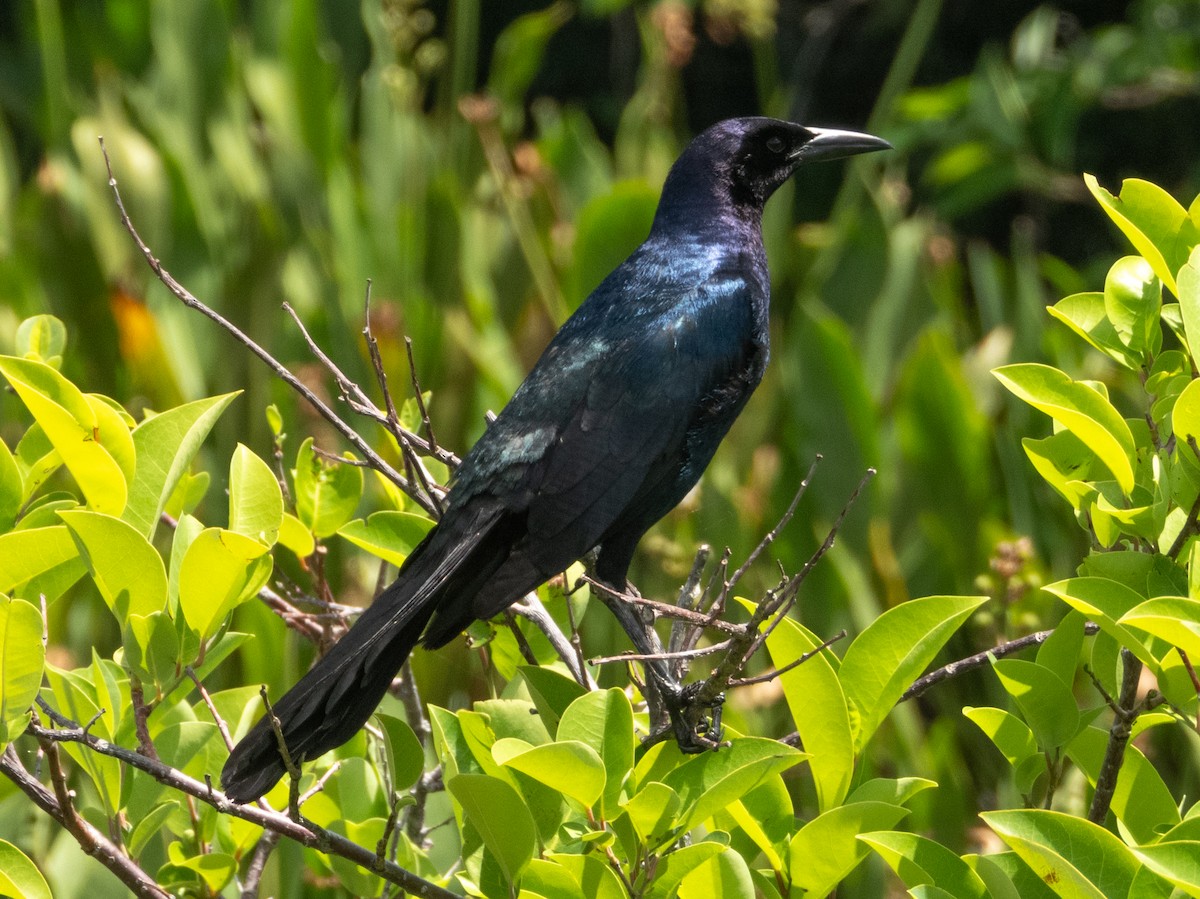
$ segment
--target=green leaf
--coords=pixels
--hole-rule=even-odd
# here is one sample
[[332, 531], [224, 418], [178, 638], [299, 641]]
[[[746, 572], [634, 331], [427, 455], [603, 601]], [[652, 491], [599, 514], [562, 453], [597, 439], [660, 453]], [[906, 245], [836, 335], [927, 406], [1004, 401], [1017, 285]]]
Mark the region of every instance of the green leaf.
[[[127, 495], [126, 477], [117, 462], [104, 445], [109, 434], [102, 434], [92, 406], [78, 388], [49, 366], [39, 362], [0, 356], [0, 374], [4, 375], [36, 420], [87, 498], [89, 506], [98, 512], [119, 516], [126, 505]], [[127, 438], [129, 430], [122, 425]]]
[[0, 535], [12, 528], [21, 509], [23, 497], [23, 480], [15, 458], [5, 443], [0, 439]]
[[566, 899], [587, 899], [578, 882], [568, 869], [554, 861], [538, 858], [533, 858], [522, 874], [520, 899], [526, 896], [551, 897]]
[[377, 712], [374, 716], [378, 721], [385, 740], [392, 791], [403, 791], [414, 785], [423, 772], [425, 758], [424, 749], [410, 725], [404, 720], [388, 714]]
[[241, 391], [189, 402], [149, 418], [136, 427], [132, 434], [137, 460], [127, 502], [122, 518], [146, 536], [152, 538], [162, 511], [215, 422]]
[[981, 813], [981, 817], [1006, 844], [1010, 846], [1032, 870], [1060, 896], [1096, 899], [1128, 895], [1138, 864], [1131, 852], [1115, 835], [1084, 819], [1049, 810], [1007, 810]]
[[[52, 663], [46, 663], [45, 672], [59, 710], [75, 721], [82, 723], [92, 721], [91, 734], [109, 740], [114, 738], [116, 710], [108, 708], [108, 698], [98, 701], [98, 690], [94, 680], [94, 672], [87, 669], [67, 671], [56, 668]], [[103, 806], [108, 813], [115, 815], [121, 796], [122, 766], [118, 760], [101, 755], [77, 744], [62, 744], [62, 747], [91, 778]]]
[[501, 762], [504, 767], [519, 771], [588, 808], [592, 807], [604, 791], [606, 777], [604, 762], [592, 747], [575, 740], [561, 739], [555, 742], [532, 747]]
[[[69, 578], [68, 586], [87, 570], [87, 564], [80, 556], [79, 550], [66, 525], [60, 524], [50, 527], [14, 531], [0, 535], [0, 592], [12, 594], [35, 578], [57, 570]], [[48, 595], [48, 601], [56, 599], [58, 594]]]
[[23, 730], [27, 720], [26, 715], [40, 688], [45, 656], [45, 648], [42, 642], [43, 625], [40, 611], [32, 604], [19, 599], [9, 599], [0, 593], [0, 749]]
[[140, 678], [161, 688], [171, 683], [177, 675], [181, 652], [176, 623], [164, 612], [159, 611], [148, 615], [131, 614], [128, 619], [124, 642], [126, 663]]
[[917, 777], [904, 777], [900, 778], [874, 778], [857, 785], [847, 798], [847, 802], [879, 801], [894, 805], [906, 806], [911, 799], [920, 793], [938, 787], [936, 782], [925, 778]]
[[668, 899], [674, 895], [682, 880], [710, 860], [727, 851], [726, 847], [714, 842], [704, 841], [672, 851], [661, 857], [654, 873], [654, 877], [645, 893], [646, 899]]
[[646, 784], [625, 803], [623, 807], [639, 837], [651, 850], [656, 849], [665, 839], [671, 839], [679, 831], [675, 826], [675, 817], [681, 805], [679, 797], [671, 788], [661, 782], [653, 781]]
[[209, 852], [195, 856], [187, 856], [180, 842], [174, 840], [168, 847], [168, 856], [172, 865], [194, 871], [199, 875], [210, 891], [219, 892], [231, 880], [237, 869], [237, 861], [233, 856], [223, 853]]
[[523, 800], [516, 790], [503, 781], [483, 774], [459, 774], [447, 780], [447, 788], [461, 807], [465, 817], [480, 835], [484, 845], [497, 861], [510, 886], [514, 885], [536, 850], [535, 824]]
[[658, 201], [658, 191], [642, 180], [619, 182], [606, 191], [592, 195], [575, 220], [574, 266], [569, 274], [568, 284], [573, 306], [581, 301], [648, 235]]
[[1188, 348], [1193, 357], [1200, 352], [1200, 245], [1192, 249], [1185, 265], [1180, 268], [1176, 294], [1179, 299], [1180, 312]]
[[907, 809], [881, 802], [857, 802], [835, 808], [821, 814], [803, 826], [789, 844], [789, 874], [793, 895], [826, 896], [868, 855], [870, 849], [857, 839], [860, 833], [891, 829], [908, 814]]
[[21, 322], [17, 329], [15, 337], [15, 346], [17, 354], [25, 358], [43, 362], [56, 369], [61, 368], [61, 361], [67, 342], [66, 328], [62, 321], [54, 316], [45, 313], [27, 318]]
[[172, 799], [154, 806], [147, 814], [140, 816], [134, 825], [127, 841], [127, 847], [131, 856], [137, 858], [150, 839], [156, 836], [173, 814], [182, 807], [180, 801]]
[[83, 396], [91, 408], [96, 422], [95, 437], [112, 457], [120, 469], [127, 485], [132, 480], [136, 464], [136, 452], [130, 431], [133, 424], [132, 418], [115, 401], [97, 394], [88, 393]]
[[[1178, 397], [1172, 409], [1171, 421], [1174, 434], [1181, 443], [1188, 444], [1189, 438], [1200, 441], [1200, 380], [1191, 380]], [[1200, 321], [1196, 324], [1200, 328]], [[1200, 340], [1200, 333], [1196, 336]], [[1200, 350], [1200, 344], [1196, 345]]]
[[956, 629], [985, 601], [987, 597], [932, 596], [909, 601], [886, 611], [857, 637], [847, 651], [839, 670], [839, 676], [848, 701], [857, 712], [856, 748], [863, 747], [904, 692], [927, 667]]
[[634, 755], [633, 712], [628, 697], [618, 687], [606, 690], [589, 692], [577, 699], [564, 711], [557, 730], [556, 739], [560, 741], [576, 740], [592, 748], [602, 761], [606, 777], [600, 807], [601, 817], [616, 815], [621, 789], [633, 769]]
[[538, 713], [550, 734], [556, 735], [561, 717], [570, 704], [588, 692], [585, 688], [573, 679], [548, 668], [527, 665], [517, 668], [526, 683], [529, 694], [537, 709]]
[[278, 481], [267, 464], [243, 444], [238, 444], [230, 463], [229, 498], [229, 530], [252, 538], [269, 547], [276, 541], [284, 512], [282, 492]]
[[683, 807], [678, 817], [681, 830], [689, 830], [707, 821], [713, 814], [743, 797], [769, 778], [797, 764], [806, 757], [804, 753], [775, 740], [753, 737], [742, 737], [733, 741], [731, 746], [716, 752], [705, 752], [689, 759], [666, 774], [661, 780], [679, 795]]
[[[1158, 772], [1140, 749], [1131, 744], [1126, 746], [1110, 806], [1113, 813], [1137, 843], [1148, 843], [1157, 841], [1165, 829], [1180, 822], [1180, 814], [1174, 798]], [[1088, 778], [1094, 788], [1105, 759], [1109, 736], [1107, 731], [1088, 726], [1067, 747], [1068, 755]]]
[[1139, 256], [1125, 256], [1112, 265], [1106, 277], [1104, 296], [1106, 312], [1122, 342], [1141, 358], [1149, 351], [1153, 352], [1152, 329], [1159, 327], [1159, 316], [1161, 305], [1161, 283], [1145, 259]]
[[316, 545], [311, 533], [300, 520], [293, 515], [285, 511], [282, 517], [280, 528], [277, 537], [279, 544], [285, 547], [300, 559], [306, 558], [314, 552]]
[[1162, 596], [1150, 599], [1135, 606], [1118, 619], [1118, 624], [1140, 629], [1156, 636], [1184, 652], [1192, 659], [1200, 659], [1200, 601], [1182, 597]]
[[916, 834], [892, 831], [882, 831], [862, 835], [858, 838], [866, 843], [882, 857], [910, 889], [923, 884], [931, 884], [956, 899], [987, 899], [990, 895], [985, 884], [963, 859], [939, 843]]
[[628, 899], [628, 894], [622, 886], [619, 878], [607, 863], [594, 855], [586, 855], [550, 853], [548, 857], [569, 871], [580, 886], [584, 895], [591, 899]]
[[1073, 380], [1063, 372], [1049, 366], [1032, 363], [1006, 365], [993, 370], [993, 375], [1016, 396], [1048, 415], [1090, 447], [1112, 474], [1127, 495], [1133, 490], [1135, 445], [1129, 426], [1106, 398], [1087, 384]]
[[1186, 210], [1166, 192], [1155, 184], [1137, 179], [1123, 180], [1119, 197], [1115, 197], [1099, 185], [1094, 175], [1084, 174], [1084, 181], [1090, 191], [1163, 283], [1178, 296], [1174, 274], [1184, 263], [1188, 252], [1200, 237]]
[[754, 886], [750, 869], [742, 855], [733, 849], [728, 849], [698, 866], [685, 876], [681, 882], [678, 893], [679, 899], [734, 899], [754, 895]]
[[101, 595], [119, 622], [124, 624], [130, 615], [149, 615], [165, 609], [167, 604], [167, 577], [161, 557], [143, 535], [121, 519], [98, 512], [77, 510], [60, 513], [87, 565]]
[[1121, 617], [1142, 602], [1144, 597], [1123, 583], [1104, 577], [1078, 577], [1055, 582], [1043, 588], [1087, 616], [1121, 644], [1132, 651], [1137, 658], [1154, 670], [1158, 670], [1158, 663], [1143, 639], [1118, 622]]
[[[849, 711], [832, 652], [823, 651], [783, 674], [779, 680], [805, 750], [815, 783], [820, 810], [827, 810], [840, 804], [847, 794], [852, 779], [855, 753]], [[780, 668], [819, 646], [822, 641], [814, 634], [790, 618], [784, 618], [766, 640], [774, 666]]]
[[[1038, 744], [1033, 732], [1026, 723], [1005, 710], [989, 707], [964, 707], [963, 714], [983, 731], [1004, 756], [1016, 774], [1031, 774], [1027, 765], [1028, 760], [1035, 758], [1041, 760]], [[1033, 779], [1026, 780], [1018, 776], [1017, 789], [1026, 796], [1033, 787]]]
[[1123, 343], [1106, 311], [1104, 292], [1076, 293], [1066, 297], [1047, 309], [1052, 317], [1062, 322], [1091, 345], [1129, 369], [1136, 369], [1139, 362]]
[[1013, 697], [1044, 751], [1051, 753], [1064, 745], [1074, 737], [1079, 727], [1079, 714], [1075, 700], [1068, 685], [1051, 669], [1032, 662], [1016, 659], [1002, 659], [993, 662], [993, 668], [1005, 690]]
[[523, 107], [526, 92], [541, 66], [545, 48], [550, 39], [571, 16], [571, 8], [566, 4], [554, 3], [544, 9], [519, 16], [504, 28], [493, 44], [491, 65], [489, 70], [488, 93], [500, 100], [503, 107]]
[[973, 866], [976, 872], [988, 885], [994, 899], [1053, 899], [1056, 895], [1014, 851], [992, 853], [985, 856], [972, 855], [964, 856]]
[[36, 865], [15, 846], [7, 841], [0, 840], [0, 895], [19, 897], [23, 899], [54, 899], [49, 887]]
[[1133, 854], [1151, 870], [1191, 897], [1200, 897], [1200, 841], [1170, 841], [1132, 849]]
[[357, 506], [363, 490], [362, 469], [354, 465], [326, 461], [314, 454], [312, 438], [307, 438], [300, 446], [293, 475], [295, 486], [297, 516], [312, 532], [317, 539], [323, 539], [335, 533], [350, 520]]
[[1073, 682], [1082, 652], [1086, 620], [1084, 615], [1072, 609], [1055, 627], [1053, 631], [1038, 649], [1036, 660], [1038, 664], [1055, 672], [1063, 682], [1069, 685]]
[[187, 622], [204, 640], [212, 634], [232, 609], [253, 596], [266, 582], [272, 570], [272, 562], [266, 546], [254, 539], [221, 528], [206, 528], [189, 544], [180, 566], [179, 585], [180, 608]]
[[415, 546], [420, 543], [436, 523], [426, 515], [387, 510], [370, 514], [365, 522], [361, 519], [352, 520], [338, 529], [337, 533], [358, 547], [398, 567], [402, 564]]

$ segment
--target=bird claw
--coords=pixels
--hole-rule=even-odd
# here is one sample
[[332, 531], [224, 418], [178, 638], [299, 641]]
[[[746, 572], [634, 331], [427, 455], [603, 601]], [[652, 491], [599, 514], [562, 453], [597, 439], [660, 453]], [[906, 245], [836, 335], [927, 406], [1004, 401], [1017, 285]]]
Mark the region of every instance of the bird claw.
[[711, 700], [700, 699], [701, 683], [693, 683], [681, 688], [677, 687], [669, 693], [664, 691], [664, 701], [669, 712], [676, 741], [682, 753], [693, 754], [718, 749], [722, 743], [723, 729], [721, 723], [723, 705], [725, 697], [723, 693]]

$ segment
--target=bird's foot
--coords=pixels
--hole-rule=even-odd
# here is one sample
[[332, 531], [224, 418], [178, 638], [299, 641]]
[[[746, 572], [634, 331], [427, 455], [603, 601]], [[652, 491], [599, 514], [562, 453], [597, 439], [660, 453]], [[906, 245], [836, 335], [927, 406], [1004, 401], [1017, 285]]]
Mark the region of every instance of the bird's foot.
[[676, 741], [681, 751], [690, 754], [717, 749], [721, 746], [723, 733], [721, 720], [724, 698], [724, 693], [711, 700], [701, 697], [702, 683], [698, 682], [663, 692], [663, 699], [669, 713]]

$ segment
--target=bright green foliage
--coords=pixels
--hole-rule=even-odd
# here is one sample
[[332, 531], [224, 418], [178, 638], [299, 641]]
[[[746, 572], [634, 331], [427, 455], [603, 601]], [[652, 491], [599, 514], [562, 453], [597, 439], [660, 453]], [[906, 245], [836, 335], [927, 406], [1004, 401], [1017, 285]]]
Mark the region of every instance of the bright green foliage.
[[45, 648], [41, 641], [41, 619], [36, 607], [19, 599], [9, 599], [0, 593], [0, 749], [21, 734], [29, 720], [29, 709], [40, 688], [45, 652]]
[[52, 893], [40, 871], [19, 849], [6, 841], [0, 840], [0, 895], [7, 895], [29, 899], [52, 899]]
[[[1016, 790], [1032, 805], [1051, 799], [1070, 761], [1095, 785], [1101, 778], [1111, 740], [1108, 730], [1091, 725], [1105, 707], [1079, 708], [1073, 691], [1077, 667], [1090, 656], [1090, 671], [1109, 696], [1119, 693], [1118, 648], [1155, 675], [1173, 711], [1148, 713], [1144, 706], [1132, 720], [1132, 736], [1197, 714], [1196, 685], [1179, 679], [1182, 658], [1200, 655], [1198, 619], [1200, 471], [1195, 434], [1200, 433], [1192, 336], [1200, 336], [1193, 264], [1200, 241], [1200, 203], [1186, 210], [1155, 185], [1128, 180], [1115, 198], [1088, 176], [1088, 187], [1141, 255], [1121, 258], [1110, 269], [1103, 294], [1074, 294], [1050, 309], [1053, 315], [1120, 366], [1138, 374], [1143, 391], [1132, 399], [1131, 415], [1122, 417], [1103, 384], [1075, 380], [1049, 365], [1008, 365], [993, 372], [1016, 396], [1055, 419], [1054, 436], [1024, 443], [1037, 472], [1070, 504], [1094, 548], [1073, 576], [1044, 588], [1073, 609], [1039, 651], [1035, 662], [1007, 658], [992, 663], [995, 676], [1021, 717], [997, 707], [964, 710], [1009, 761]], [[1192, 896], [1200, 892], [1200, 877], [1186, 841], [1164, 836], [1182, 825], [1179, 804], [1146, 754], [1128, 744], [1109, 804], [1120, 836], [1075, 816], [1035, 809], [988, 812], [981, 816], [1055, 895], [1073, 897], [1168, 896], [1173, 886]], [[1083, 635], [1083, 618], [1098, 624], [1101, 633], [1087, 642]], [[1163, 302], [1162, 285], [1179, 297], [1180, 306]], [[1179, 339], [1179, 349], [1165, 345], [1167, 330]]]
[[[773, 553], [788, 566], [807, 558], [867, 464], [881, 472], [800, 594], [802, 626], [782, 623], [768, 641], [774, 662], [786, 665], [844, 627], [855, 634], [769, 684], [730, 694], [728, 755], [696, 765], [666, 747], [638, 748], [648, 724], [620, 694], [587, 691], [565, 676], [544, 636], [520, 623], [538, 668], [508, 630], [473, 629], [485, 652], [417, 653], [413, 666], [425, 696], [454, 707], [495, 687], [504, 697], [455, 713], [432, 711], [446, 776], [482, 777], [455, 820], [452, 789], [430, 799], [431, 851], [396, 833], [398, 862], [435, 882], [504, 897], [750, 896], [882, 894], [888, 865], [916, 896], [976, 896], [975, 874], [995, 897], [1197, 892], [1193, 754], [1159, 775], [1160, 737], [1181, 731], [1168, 713], [1142, 714], [1116, 790], [1110, 826], [1139, 862], [1131, 878], [1105, 881], [1093, 859], [1049, 826], [1011, 829], [1020, 851], [955, 856], [976, 825], [975, 799], [1077, 810], [1100, 766], [1109, 719], [1078, 664], [1115, 695], [1123, 644], [1145, 662], [1176, 709], [1196, 713], [1189, 667], [1200, 569], [1187, 523], [1200, 466], [1187, 441], [1200, 435], [1200, 399], [1189, 349], [1200, 344], [1200, 263], [1190, 211], [1148, 182], [1129, 182], [1117, 198], [1088, 183], [1134, 246], [1105, 279], [1091, 268], [1104, 240], [1071, 250], [1085, 208], [1074, 171], [1081, 157], [1129, 170], [1154, 160], [1119, 154], [1131, 133], [1153, 152], [1187, 144], [1186, 112], [1195, 92], [1195, 4], [1180, 0], [1131, 3], [1126, 19], [1076, 31], [1058, 8], [1038, 6], [955, 81], [908, 89], [943, 3], [865, 4], [859, 16], [877, 35], [905, 25], [885, 86], [868, 121], [899, 148], [847, 177], [842, 166], [816, 167], [769, 206], [764, 231], [773, 278], [773, 359], [767, 378], [704, 478], [697, 504], [668, 517], [643, 544], [634, 578], [649, 596], [668, 597], [701, 539], [742, 557], [776, 518], [816, 451], [826, 460]], [[21, 648], [44, 593], [53, 659], [41, 697], [104, 738], [135, 747], [134, 688], [149, 702], [148, 732], [161, 758], [199, 779], [220, 769], [226, 746], [184, 670], [191, 663], [236, 739], [260, 715], [259, 681], [277, 693], [301, 674], [311, 650], [252, 596], [270, 573], [276, 596], [317, 582], [340, 602], [366, 602], [376, 581], [404, 559], [433, 523], [392, 484], [299, 447], [311, 428], [277, 384], [255, 380], [225, 336], [174, 301], [148, 272], [114, 214], [94, 136], [103, 132], [132, 217], [168, 268], [297, 371], [311, 354], [278, 308], [283, 297], [357, 383], [373, 384], [361, 342], [363, 281], [373, 278], [372, 323], [398, 403], [409, 334], [423, 381], [440, 395], [434, 421], [444, 446], [462, 450], [506, 400], [553, 328], [646, 233], [662, 178], [702, 108], [683, 104], [679, 36], [747, 49], [765, 111], [781, 115], [809, 90], [777, 62], [773, 2], [555, 2], [513, 21], [490, 46], [479, 24], [502, 3], [454, 2], [443, 21], [415, 2], [313, 3], [38, 3], [14, 4], [0, 100], [0, 343], [15, 359], [0, 402], [0, 592], [24, 601]], [[92, 752], [62, 747], [79, 810], [174, 893], [235, 895], [261, 831]], [[383, 835], [393, 799], [436, 762], [389, 699], [378, 730], [338, 751], [343, 766], [302, 809], [306, 817], [371, 849]], [[600, 76], [580, 103], [530, 95], [567, 29], [618, 13], [613, 46], [642, 61], [623, 76], [636, 93], [622, 110]], [[921, 713], [893, 703], [926, 666], [1048, 625], [1070, 609], [1054, 638], [988, 678], [967, 723], [951, 721], [966, 678], [924, 694]], [[283, 841], [271, 856], [262, 895], [379, 895], [383, 881], [347, 861]], [[100, 894], [111, 878], [75, 863], [70, 835], [24, 820], [30, 803], [0, 791], [0, 822], [67, 896]], [[988, 570], [997, 544], [1028, 533], [1035, 548], [1015, 576]], [[0, 893], [48, 893], [0, 843]], [[537, 593], [564, 631], [588, 601], [551, 583]], [[1005, 369], [1036, 404], [1005, 403], [988, 367], [1037, 360], [1048, 367]], [[795, 727], [808, 758], [735, 732], [777, 736]], [[1054, 513], [1038, 476], [1067, 501], [1083, 528]], [[606, 641], [603, 612], [586, 621], [587, 653]], [[945, 592], [993, 594], [977, 610], [970, 599], [907, 600]], [[760, 563], [741, 591], [754, 596], [774, 574]], [[301, 790], [332, 767], [329, 757], [309, 764]], [[1181, 184], [1196, 167], [1174, 158], [1164, 168]], [[1166, 117], [1178, 131], [1167, 140], [1142, 124]], [[415, 400], [398, 409], [408, 428], [422, 429]], [[494, 108], [471, 110], [475, 87], [485, 84]], [[1072, 571], [1086, 540], [1107, 548]], [[126, 549], [149, 573], [115, 567]], [[1044, 316], [1046, 282], [1062, 301]], [[1044, 424], [1038, 403], [1071, 426]], [[1085, 612], [1103, 633], [1084, 637]], [[1094, 846], [1093, 828], [1067, 829]]]

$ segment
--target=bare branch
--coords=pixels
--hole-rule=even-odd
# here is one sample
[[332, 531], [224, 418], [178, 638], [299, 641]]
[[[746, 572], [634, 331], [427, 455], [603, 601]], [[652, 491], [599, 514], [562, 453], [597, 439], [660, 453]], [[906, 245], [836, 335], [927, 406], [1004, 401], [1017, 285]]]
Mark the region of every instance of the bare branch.
[[6, 776], [40, 808], [61, 825], [77, 842], [85, 853], [96, 859], [112, 872], [136, 896], [151, 899], [170, 899], [170, 894], [156, 884], [153, 879], [104, 835], [75, 811], [63, 780], [61, 790], [59, 784], [62, 774], [56, 746], [51, 740], [41, 745], [51, 762], [52, 776], [55, 780], [57, 797], [48, 790], [23, 767], [14, 745], [10, 743], [0, 755], [0, 772]]
[[[1040, 645], [1055, 632], [1052, 628], [1018, 638], [945, 665], [917, 679], [897, 701], [904, 702], [919, 696], [940, 682], [954, 678], [968, 671], [988, 666], [993, 658], [1002, 658], [1035, 645]], [[1099, 632], [1099, 626], [1088, 621], [1085, 625], [1085, 634], [1093, 635]]]
[[525, 618], [535, 625], [548, 639], [555, 651], [564, 662], [577, 682], [589, 690], [597, 689], [596, 683], [581, 663], [575, 648], [563, 633], [536, 594], [532, 591], [511, 607], [513, 612]]
[[1128, 649], [1122, 647], [1123, 674], [1119, 697], [1114, 704], [1109, 697], [1109, 703], [1114, 713], [1105, 754], [1097, 779], [1092, 803], [1089, 810], [1088, 821], [1102, 825], [1107, 817], [1115, 791], [1118, 776], [1122, 766], [1126, 747], [1130, 738], [1133, 724], [1141, 711], [1137, 706], [1137, 689], [1143, 665]]
[[277, 832], [266, 829], [256, 844], [247, 867], [246, 874], [242, 881], [241, 899], [254, 899], [258, 896], [262, 873], [270, 854], [278, 843], [280, 836]]
[[415, 400], [422, 418], [422, 423], [427, 435], [431, 454], [455, 468], [461, 461], [455, 456], [447, 452], [445, 458], [438, 454], [442, 452], [436, 440], [428, 410], [426, 406], [417, 371], [415, 362], [412, 339], [406, 335], [404, 339], [414, 395]]
[[422, 498], [412, 485], [371, 447], [363, 438], [279, 361], [231, 322], [198, 299], [168, 272], [143, 240], [133, 224], [124, 205], [102, 137], [100, 144], [106, 167], [110, 187], [123, 224], [151, 269], [168, 290], [187, 307], [196, 310], [216, 323], [259, 358], [282, 380], [307, 401], [380, 472], [395, 483], [418, 503], [422, 503]]
[[774, 680], [803, 663], [847, 636], [847, 631], [843, 629], [817, 646], [785, 665], [763, 674], [747, 678], [738, 678], [729, 681], [729, 687], [733, 688], [742, 687]]
[[[309, 847], [345, 858], [424, 899], [452, 899], [454, 894], [390, 862], [378, 863], [373, 851], [304, 819], [294, 820], [281, 813], [231, 801], [224, 794], [168, 765], [85, 733], [74, 723], [56, 713], [52, 717], [57, 721], [67, 722], [67, 729], [47, 729], [31, 722], [27, 730], [37, 738], [55, 742], [77, 742], [94, 751], [119, 760], [149, 775], [159, 782], [214, 807], [219, 812], [244, 819]], [[145, 895], [165, 896], [164, 892]]]
[[633, 661], [672, 660], [684, 660], [702, 657], [720, 652], [728, 648], [730, 644], [730, 640], [725, 640], [709, 646], [687, 650], [671, 651], [665, 651], [661, 653], [647, 653], [626, 652], [611, 656], [596, 657], [588, 660], [589, 664], [594, 665], [608, 664], [617, 662], [624, 663]]

